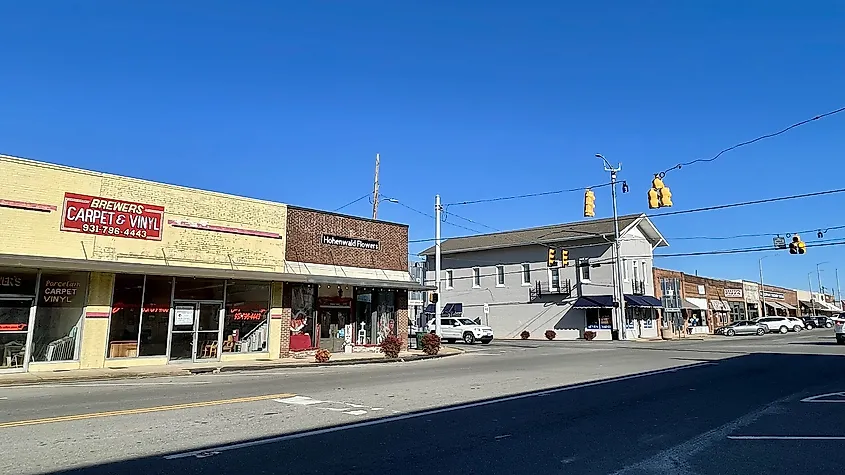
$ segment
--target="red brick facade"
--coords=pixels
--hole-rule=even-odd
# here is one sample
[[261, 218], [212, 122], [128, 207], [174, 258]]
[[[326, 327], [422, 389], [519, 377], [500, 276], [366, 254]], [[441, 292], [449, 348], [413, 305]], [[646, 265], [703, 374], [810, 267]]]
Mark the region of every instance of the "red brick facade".
[[[400, 271], [408, 271], [408, 226], [293, 207], [288, 207], [285, 258], [288, 261]], [[378, 249], [367, 249], [322, 243], [324, 235], [378, 242]]]

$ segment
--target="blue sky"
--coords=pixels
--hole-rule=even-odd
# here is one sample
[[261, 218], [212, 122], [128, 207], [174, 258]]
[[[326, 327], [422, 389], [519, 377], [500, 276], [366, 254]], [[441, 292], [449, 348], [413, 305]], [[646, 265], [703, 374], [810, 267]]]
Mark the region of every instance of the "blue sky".
[[[382, 153], [382, 193], [424, 213], [432, 213], [434, 193], [441, 193], [444, 203], [586, 186], [607, 181], [596, 152], [622, 164], [621, 176], [632, 190], [619, 198], [620, 214], [647, 211], [646, 192], [653, 173], [685, 160], [710, 157], [723, 148], [845, 105], [845, 34], [845, 3], [830, 0], [799, 6], [794, 2], [740, 2], [612, 1], [604, 2], [514, 1], [414, 1], [248, 1], [51, 2], [3, 2], [4, 40], [0, 45], [4, 73], [0, 74], [0, 152], [159, 181], [332, 210], [371, 191], [374, 153]], [[687, 167], [666, 176], [677, 210], [843, 187], [845, 112], [727, 154], [715, 162]], [[766, 245], [770, 237], [720, 240], [675, 238], [785, 232], [845, 225], [840, 213], [844, 194], [819, 198], [654, 219], [675, 253]], [[455, 217], [462, 216], [499, 230], [581, 220], [583, 192], [451, 208], [443, 236], [469, 234], [451, 223], [489, 231]], [[845, 246], [812, 249], [804, 256], [789, 256], [784, 250], [765, 260], [767, 282], [806, 289], [808, 273], [823, 261], [822, 284], [833, 287], [835, 267], [845, 269]], [[758, 279], [758, 253], [740, 255], [657, 259], [657, 265], [715, 277]], [[379, 218], [410, 224], [411, 240], [433, 237], [432, 219], [393, 203], [381, 203]], [[609, 189], [597, 190], [597, 217], [611, 215]], [[367, 216], [371, 206], [366, 198], [342, 211]], [[845, 239], [845, 230], [834, 230], [825, 237]], [[417, 252], [429, 243], [414, 243]]]

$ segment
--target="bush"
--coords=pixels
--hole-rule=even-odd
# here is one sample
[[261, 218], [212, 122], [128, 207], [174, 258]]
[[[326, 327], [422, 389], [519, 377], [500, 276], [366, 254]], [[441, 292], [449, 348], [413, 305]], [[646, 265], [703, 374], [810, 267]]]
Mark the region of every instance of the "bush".
[[397, 358], [402, 348], [402, 340], [395, 336], [391, 335], [383, 340], [380, 346], [381, 348], [381, 352], [385, 354], [386, 357], [391, 358]]
[[549, 340], [554, 340], [556, 336], [556, 332], [553, 330], [546, 330], [544, 336]]
[[520, 337], [524, 340], [528, 339], [530, 337], [530, 333], [527, 331], [522, 331], [520, 335]]
[[326, 349], [319, 349], [315, 354], [315, 361], [319, 363], [325, 363], [329, 361], [331, 356], [331, 353]]
[[589, 341], [594, 339], [596, 336], [596, 332], [592, 331], [585, 331], [584, 334], [584, 338]]
[[422, 348], [423, 352], [427, 355], [434, 355], [438, 354], [441, 346], [441, 340], [436, 334], [430, 333], [422, 336]]

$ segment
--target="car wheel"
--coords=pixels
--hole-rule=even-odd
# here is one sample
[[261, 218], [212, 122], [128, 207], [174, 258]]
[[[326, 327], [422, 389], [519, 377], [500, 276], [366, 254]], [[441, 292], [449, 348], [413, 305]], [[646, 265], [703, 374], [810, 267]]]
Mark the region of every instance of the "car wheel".
[[795, 332], [799, 332], [802, 331], [802, 327], [798, 325], [795, 325], [793, 328], [793, 329]]
[[825, 328], [831, 328], [833, 326], [832, 323], [829, 322], [825, 324]]
[[764, 335], [766, 332], [767, 331], [763, 328], [758, 328], [756, 332], [757, 335]]
[[463, 341], [467, 344], [472, 344], [476, 341], [474, 335], [470, 332], [466, 332], [463, 336]]
[[729, 329], [726, 331], [726, 335], [729, 336], [734, 336], [735, 334], [735, 330], [733, 329]]
[[815, 328], [815, 325], [811, 323], [806, 323], [806, 328], [809, 330], [811, 330]]
[[788, 327], [787, 327], [784, 325], [779, 328], [779, 332], [782, 334], [786, 334], [788, 331]]

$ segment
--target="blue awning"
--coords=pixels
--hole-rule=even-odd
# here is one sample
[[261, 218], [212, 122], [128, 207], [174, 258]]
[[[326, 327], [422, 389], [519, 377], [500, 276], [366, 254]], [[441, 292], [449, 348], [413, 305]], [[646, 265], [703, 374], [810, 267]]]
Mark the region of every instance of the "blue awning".
[[578, 298], [572, 308], [579, 308], [583, 309], [588, 308], [613, 308], [613, 297], [610, 295], [599, 295], [595, 296], [583, 296]]
[[652, 296], [636, 295], [632, 295], [626, 294], [625, 299], [626, 305], [631, 307], [652, 308], [661, 308], [662, 304], [660, 300]]
[[435, 312], [435, 304], [428, 304], [425, 308], [423, 313], [432, 314], [436, 313]]

